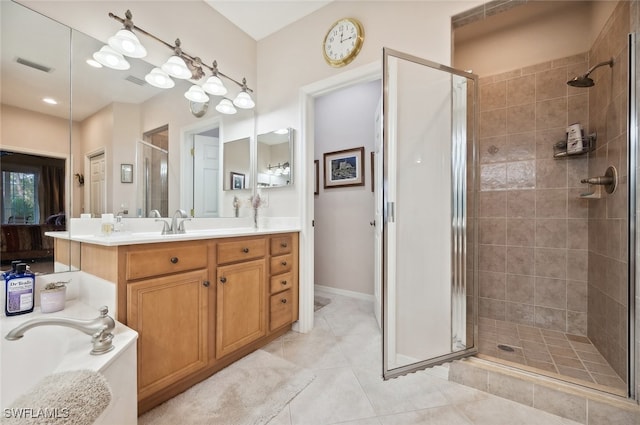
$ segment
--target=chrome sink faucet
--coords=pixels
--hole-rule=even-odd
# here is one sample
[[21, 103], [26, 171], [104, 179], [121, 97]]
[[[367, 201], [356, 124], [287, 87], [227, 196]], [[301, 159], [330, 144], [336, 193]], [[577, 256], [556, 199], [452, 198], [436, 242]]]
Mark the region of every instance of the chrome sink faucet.
[[11, 330], [4, 338], [10, 341], [18, 340], [23, 337], [26, 331], [34, 327], [47, 326], [51, 325], [69, 327], [80, 331], [92, 337], [93, 348], [89, 354], [96, 355], [107, 353], [113, 349], [112, 341], [114, 336], [113, 331], [115, 327], [115, 322], [113, 318], [108, 315], [108, 309], [105, 305], [99, 308], [100, 316], [91, 320], [83, 320], [60, 317], [41, 317], [29, 320]]
[[173, 234], [182, 234], [186, 233], [184, 222], [192, 220], [190, 219], [185, 211], [181, 209], [177, 209], [174, 214], [171, 221], [171, 225], [165, 220], [157, 217], [155, 221], [159, 221], [163, 222], [163, 228], [161, 232], [162, 235]]

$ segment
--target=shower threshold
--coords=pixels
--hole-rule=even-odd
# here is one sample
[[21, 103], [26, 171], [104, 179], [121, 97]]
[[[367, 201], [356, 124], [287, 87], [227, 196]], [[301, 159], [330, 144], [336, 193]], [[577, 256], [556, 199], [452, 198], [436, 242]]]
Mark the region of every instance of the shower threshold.
[[619, 396], [627, 397], [627, 385], [609, 364], [587, 337], [575, 335], [497, 320], [481, 318], [479, 322], [479, 332], [478, 357], [524, 370]]

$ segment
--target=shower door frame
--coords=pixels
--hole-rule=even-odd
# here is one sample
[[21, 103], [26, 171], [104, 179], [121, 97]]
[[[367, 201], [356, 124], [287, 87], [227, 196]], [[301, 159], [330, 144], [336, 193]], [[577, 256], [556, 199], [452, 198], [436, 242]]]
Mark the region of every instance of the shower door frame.
[[[478, 253], [475, 247], [477, 243], [477, 226], [475, 222], [477, 216], [476, 163], [477, 113], [479, 89], [477, 75], [384, 47], [383, 52], [383, 167], [382, 208], [383, 213], [382, 228], [383, 262], [381, 262], [383, 281], [382, 299], [383, 309], [383, 345], [382, 350], [383, 376], [384, 380], [477, 354], [478, 332], [478, 304], [477, 273]], [[389, 369], [389, 350], [395, 350], [395, 335], [391, 341], [388, 330], [395, 327], [396, 298], [390, 295], [390, 286], [395, 287], [395, 276], [391, 278], [393, 282], [389, 282], [391, 274], [395, 274], [395, 259], [390, 266], [389, 256], [395, 256], [395, 242], [390, 242], [395, 236], [395, 229], [389, 229], [389, 223], [395, 222], [395, 192], [390, 196], [389, 176], [396, 173], [397, 160], [390, 146], [390, 130], [393, 113], [390, 109], [388, 76], [390, 56], [473, 81], [473, 104], [467, 111], [471, 110], [472, 118], [464, 123], [470, 122], [472, 139], [469, 145], [467, 138], [469, 132], [462, 134], [463, 142], [455, 139], [454, 132], [460, 128], [451, 128], [452, 146], [451, 171], [452, 175], [451, 218], [451, 345], [449, 353]], [[469, 217], [473, 220], [472, 256], [471, 309], [470, 314], [466, 305], [469, 300], [467, 292], [467, 236]], [[454, 341], [456, 333], [465, 330], [467, 314], [471, 315], [473, 342], [469, 347], [461, 346]], [[468, 189], [471, 189], [473, 200], [472, 204], [473, 212], [470, 216], [466, 213], [468, 208]], [[470, 158], [472, 164], [467, 164], [468, 159], [467, 150], [470, 146], [472, 150]], [[471, 173], [471, 187], [467, 187], [467, 173]], [[389, 326], [389, 320], [395, 321]]]

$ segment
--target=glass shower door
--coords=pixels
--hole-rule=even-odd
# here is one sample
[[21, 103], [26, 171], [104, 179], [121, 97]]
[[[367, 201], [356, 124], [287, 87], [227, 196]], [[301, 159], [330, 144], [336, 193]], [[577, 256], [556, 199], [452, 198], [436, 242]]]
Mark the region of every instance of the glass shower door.
[[473, 162], [474, 118], [477, 93], [477, 76], [386, 48], [384, 52], [384, 75], [383, 212], [383, 374], [386, 379], [476, 353], [477, 319], [476, 309], [477, 299], [474, 282], [473, 228], [472, 224], [474, 183]]

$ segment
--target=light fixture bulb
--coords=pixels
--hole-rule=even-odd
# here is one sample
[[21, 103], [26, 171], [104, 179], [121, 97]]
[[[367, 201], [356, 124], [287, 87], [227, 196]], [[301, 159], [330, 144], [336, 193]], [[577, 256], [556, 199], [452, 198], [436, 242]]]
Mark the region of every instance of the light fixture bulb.
[[184, 95], [187, 99], [193, 102], [200, 103], [205, 103], [209, 101], [208, 95], [204, 92], [203, 88], [199, 86], [194, 84], [188, 90]]
[[103, 65], [99, 63], [99, 62], [95, 60], [90, 58], [91, 59], [87, 59], [86, 62], [89, 66], [96, 68], [102, 68], [103, 66]]
[[166, 89], [171, 88], [175, 86], [175, 82], [171, 79], [169, 75], [161, 69], [156, 67], [151, 70], [145, 77], [145, 81], [154, 87]]
[[147, 55], [147, 51], [133, 32], [127, 29], [121, 29], [113, 36], [108, 39], [108, 45], [118, 52], [124, 55], [135, 58], [142, 58]]
[[255, 104], [251, 97], [247, 92], [243, 90], [237, 95], [233, 102], [234, 105], [240, 108], [245, 109], [249, 109], [254, 108]]
[[220, 78], [214, 75], [214, 76], [209, 77], [202, 87], [204, 91], [210, 94], [217, 96], [224, 96], [227, 92], [227, 90]]
[[161, 69], [171, 76], [175, 78], [182, 79], [187, 79], [192, 78], [192, 72], [188, 68], [184, 60], [181, 57], [173, 55], [162, 65]]
[[288, 134], [289, 131], [288, 128], [280, 128], [282, 129], [275, 130], [274, 133], [277, 134], [281, 135]]
[[94, 59], [101, 64], [107, 67], [118, 70], [126, 70], [130, 68], [130, 64], [126, 60], [123, 55], [119, 53], [109, 46], [105, 45], [99, 51], [94, 53], [93, 56]]
[[216, 110], [221, 113], [223, 114], [232, 115], [230, 114], [235, 114], [237, 111], [230, 100], [226, 98], [221, 100], [219, 104], [216, 106]]
[[48, 97], [46, 97], [42, 99], [42, 101], [48, 104], [53, 105], [57, 105], [58, 103], [55, 99]]

